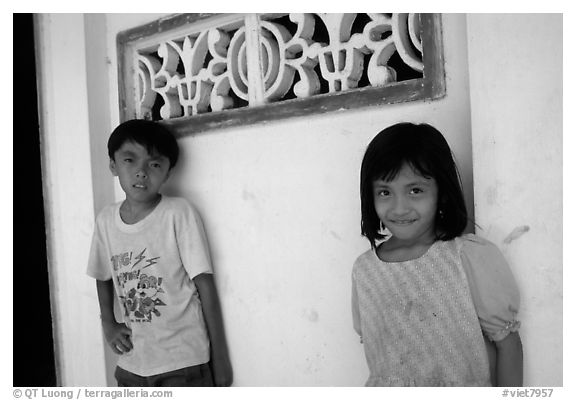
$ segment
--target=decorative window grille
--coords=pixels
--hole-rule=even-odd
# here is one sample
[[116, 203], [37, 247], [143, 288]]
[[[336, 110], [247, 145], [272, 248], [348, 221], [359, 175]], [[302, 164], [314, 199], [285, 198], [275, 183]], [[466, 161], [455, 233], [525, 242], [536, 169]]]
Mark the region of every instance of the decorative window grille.
[[438, 99], [445, 94], [445, 85], [441, 38], [440, 15], [434, 14], [180, 14], [120, 33], [117, 38], [118, 47], [121, 120], [136, 118], [161, 120], [172, 128], [178, 136], [212, 129], [317, 113], [409, 101]]

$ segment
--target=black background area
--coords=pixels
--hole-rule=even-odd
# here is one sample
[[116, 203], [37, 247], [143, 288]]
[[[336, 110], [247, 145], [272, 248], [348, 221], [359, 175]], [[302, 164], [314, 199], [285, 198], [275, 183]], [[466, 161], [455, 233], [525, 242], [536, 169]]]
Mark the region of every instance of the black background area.
[[13, 240], [13, 385], [18, 387], [57, 386], [54, 352], [46, 247], [46, 235], [43, 203], [37, 92], [36, 79], [33, 14], [13, 14], [13, 70], [20, 78], [13, 88], [13, 134], [15, 154], [25, 155], [13, 167], [13, 217]]

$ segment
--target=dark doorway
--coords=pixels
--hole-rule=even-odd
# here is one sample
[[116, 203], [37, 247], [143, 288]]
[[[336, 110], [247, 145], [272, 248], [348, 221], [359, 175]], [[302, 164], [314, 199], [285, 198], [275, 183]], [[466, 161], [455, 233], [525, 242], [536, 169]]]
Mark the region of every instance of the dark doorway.
[[20, 154], [25, 154], [13, 174], [14, 233], [13, 282], [13, 385], [18, 387], [57, 386], [56, 376], [46, 246], [46, 237], [42, 185], [42, 181], [35, 59], [34, 28], [33, 14], [13, 14], [13, 38], [14, 60], [13, 71], [18, 71], [19, 78], [13, 88], [14, 148]]

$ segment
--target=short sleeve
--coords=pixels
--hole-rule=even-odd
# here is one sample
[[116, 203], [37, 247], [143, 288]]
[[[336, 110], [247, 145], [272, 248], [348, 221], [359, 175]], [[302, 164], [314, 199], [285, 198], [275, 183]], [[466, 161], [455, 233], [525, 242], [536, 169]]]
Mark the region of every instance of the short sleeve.
[[182, 264], [191, 279], [202, 273], [213, 273], [212, 266], [208, 243], [203, 224], [200, 216], [193, 206], [182, 198], [182, 209], [180, 215], [177, 216], [175, 222], [176, 238]]
[[492, 243], [475, 235], [470, 234], [461, 237], [461, 259], [469, 284], [473, 301], [483, 332], [492, 341], [499, 341], [505, 338], [510, 332], [514, 332], [519, 329], [520, 323], [516, 318], [519, 308], [520, 298], [518, 288], [509, 266], [500, 250]]
[[353, 327], [360, 337], [362, 337], [360, 318], [360, 314], [358, 300], [355, 276], [353, 272], [352, 277], [351, 303], [352, 311], [353, 323]]
[[96, 220], [96, 221], [89, 254], [87, 272], [86, 270], [87, 275], [98, 280], [105, 281], [112, 279], [112, 275], [109, 266], [109, 262], [108, 253], [104, 241], [104, 234], [102, 226], [102, 218], [100, 215]]

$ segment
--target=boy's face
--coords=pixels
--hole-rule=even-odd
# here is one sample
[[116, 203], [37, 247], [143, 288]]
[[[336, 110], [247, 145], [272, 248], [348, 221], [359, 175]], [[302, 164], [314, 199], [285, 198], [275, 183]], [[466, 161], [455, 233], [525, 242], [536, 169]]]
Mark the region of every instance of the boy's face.
[[170, 163], [168, 158], [154, 151], [151, 155], [145, 147], [137, 143], [130, 141], [126, 141], [114, 154], [114, 159], [110, 160], [110, 169], [114, 176], [118, 176], [121, 187], [126, 194], [127, 200], [140, 203], [146, 203], [156, 201], [159, 190], [169, 177], [170, 169]]

